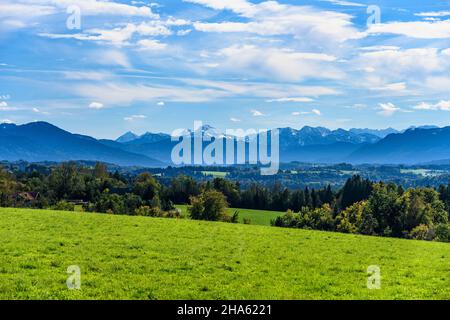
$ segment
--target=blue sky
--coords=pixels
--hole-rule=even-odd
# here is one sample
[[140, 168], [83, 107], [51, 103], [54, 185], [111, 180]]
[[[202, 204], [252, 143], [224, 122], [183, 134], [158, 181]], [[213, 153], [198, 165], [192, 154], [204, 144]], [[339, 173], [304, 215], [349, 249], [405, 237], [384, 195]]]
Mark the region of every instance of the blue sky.
[[450, 1], [421, 1], [417, 0], [387, 1], [354, 1], [328, 0], [306, 1], [195, 0], [139, 1], [61, 0], [2, 0], [0, 4], [0, 121], [20, 124], [38, 120], [50, 122], [70, 131], [102, 138], [114, 138], [126, 131], [143, 132], [171, 132], [178, 128], [191, 128], [195, 119], [219, 128], [248, 128], [301, 127], [305, 125], [348, 128], [357, 127], [383, 128], [391, 126], [400, 129], [413, 125], [433, 124], [441, 126], [450, 125]]

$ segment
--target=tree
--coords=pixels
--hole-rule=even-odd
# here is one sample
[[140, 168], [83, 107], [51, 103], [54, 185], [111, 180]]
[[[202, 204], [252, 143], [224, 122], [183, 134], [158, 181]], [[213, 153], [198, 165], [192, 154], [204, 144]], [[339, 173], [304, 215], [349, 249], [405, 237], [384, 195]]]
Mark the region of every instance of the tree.
[[361, 201], [363, 202], [358, 202], [350, 206], [346, 209], [338, 214], [336, 218], [336, 229], [338, 232], [349, 233], [358, 233], [360, 230], [362, 224], [365, 211], [367, 211], [367, 201]]
[[140, 196], [143, 200], [148, 201], [152, 200], [155, 196], [159, 194], [161, 186], [155, 178], [150, 174], [150, 173], [146, 172], [139, 175], [134, 182], [134, 186], [133, 191], [135, 194]]
[[107, 167], [105, 164], [98, 162], [97, 162], [93, 171], [93, 174], [95, 178], [100, 179], [104, 179], [108, 178], [109, 174], [108, 173]]
[[308, 208], [304, 208], [299, 212], [299, 216], [298, 227], [306, 229], [320, 230], [329, 231], [333, 231], [335, 222], [333, 218], [332, 210], [328, 204], [324, 204], [322, 207], [313, 209]]
[[368, 209], [372, 218], [376, 219], [377, 223], [375, 224], [371, 221], [367, 220], [364, 222], [369, 223], [371, 227], [375, 227], [374, 232], [380, 235], [386, 235], [386, 231], [391, 231], [393, 236], [402, 236], [401, 228], [399, 226], [398, 216], [399, 208], [397, 202], [398, 195], [396, 186], [391, 184], [387, 185], [382, 183], [378, 183], [373, 186], [373, 191], [368, 201]]
[[362, 179], [359, 175], [355, 175], [346, 182], [340, 193], [340, 206], [343, 210], [348, 207], [357, 202], [363, 201], [368, 199], [372, 192], [372, 183], [368, 180]]
[[14, 176], [2, 168], [0, 168], [0, 206], [10, 206], [13, 204], [12, 200], [12, 196], [17, 192], [18, 192], [21, 187]]
[[221, 220], [223, 221], [228, 219], [227, 208], [228, 208], [228, 204], [224, 195], [216, 190], [207, 190], [202, 193], [197, 197], [191, 197], [191, 204], [188, 208], [190, 215], [192, 219], [197, 220], [217, 221]]
[[437, 241], [446, 242], [450, 242], [450, 224], [439, 224], [436, 228], [435, 232], [436, 234], [436, 239]]
[[189, 203], [190, 196], [198, 196], [200, 193], [200, 187], [198, 183], [192, 178], [184, 175], [180, 175], [180, 176], [173, 178], [170, 185], [168, 193], [168, 198], [173, 202], [179, 204], [184, 204]]
[[409, 235], [411, 239], [420, 240], [427, 240], [429, 241], [433, 239], [434, 237], [432, 229], [430, 229], [427, 225], [421, 224], [413, 229], [409, 234]]
[[215, 178], [213, 181], [213, 188], [218, 191], [222, 193], [226, 196], [227, 200], [232, 207], [238, 207], [240, 203], [240, 194], [239, 185], [236, 183], [226, 180], [222, 178]]
[[85, 184], [82, 176], [79, 172], [77, 165], [73, 161], [68, 163], [64, 163], [55, 168], [50, 175], [49, 180], [49, 189], [53, 191], [57, 199], [83, 199], [85, 195]]
[[416, 189], [410, 189], [404, 192], [402, 196], [397, 199], [399, 226], [402, 232], [406, 234], [415, 228], [420, 225], [424, 225], [428, 227], [432, 227], [439, 224], [447, 224], [448, 220], [448, 215], [443, 202], [439, 198], [439, 193], [433, 189], [429, 188], [420, 188]]
[[124, 214], [128, 211], [125, 207], [124, 202], [121, 196], [116, 194], [109, 194], [107, 189], [101, 196], [97, 203], [95, 205], [95, 211], [99, 212], [117, 214]]

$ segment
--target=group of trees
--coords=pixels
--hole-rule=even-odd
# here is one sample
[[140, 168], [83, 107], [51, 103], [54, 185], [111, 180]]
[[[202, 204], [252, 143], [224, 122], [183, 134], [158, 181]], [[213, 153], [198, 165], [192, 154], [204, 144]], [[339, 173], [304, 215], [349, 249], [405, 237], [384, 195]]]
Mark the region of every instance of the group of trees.
[[[180, 214], [174, 207], [171, 201], [161, 201], [162, 188], [159, 182], [149, 173], [143, 173], [134, 177], [124, 177], [117, 172], [109, 173], [105, 164], [97, 163], [93, 169], [79, 166], [75, 163], [64, 163], [52, 169], [48, 174], [37, 171], [12, 173], [0, 170], [0, 206], [47, 208], [63, 210], [74, 210], [76, 203], [80, 205], [84, 211], [118, 214], [154, 216], [176, 216]], [[29, 192], [37, 196], [33, 199], [28, 199], [21, 194]]]
[[273, 222], [273, 226], [313, 229], [319, 230], [382, 236], [406, 238], [424, 240], [450, 241], [449, 210], [441, 199], [444, 196], [448, 200], [446, 196], [431, 188], [420, 188], [404, 190], [394, 184], [377, 183], [372, 185], [370, 193], [367, 198], [350, 204], [342, 210], [332, 210], [328, 203], [319, 208], [304, 207], [297, 213], [290, 211]]
[[[287, 213], [272, 222], [274, 226], [312, 229], [350, 233], [445, 241], [449, 241], [450, 184], [437, 189], [427, 188], [404, 189], [394, 184], [374, 183], [357, 176], [350, 178], [341, 189], [335, 190], [329, 186], [319, 189], [308, 188], [291, 190], [278, 183], [268, 187], [257, 183], [242, 188], [238, 182], [221, 178], [205, 181], [198, 181], [192, 177], [183, 175], [174, 177], [169, 181], [164, 181], [147, 172], [131, 175], [109, 172], [105, 165], [98, 163], [93, 167], [85, 167], [72, 163], [64, 163], [54, 167], [38, 168], [34, 167], [29, 170], [14, 172], [0, 170], [0, 206], [48, 208], [72, 210], [77, 202], [86, 211], [120, 214], [167, 217], [179, 217], [181, 213], [175, 209], [174, 204], [189, 204], [189, 215], [194, 219], [217, 221], [237, 222], [238, 214], [229, 215], [227, 207], [281, 211]], [[40, 195], [32, 200], [19, 196], [22, 192], [29, 192]]]

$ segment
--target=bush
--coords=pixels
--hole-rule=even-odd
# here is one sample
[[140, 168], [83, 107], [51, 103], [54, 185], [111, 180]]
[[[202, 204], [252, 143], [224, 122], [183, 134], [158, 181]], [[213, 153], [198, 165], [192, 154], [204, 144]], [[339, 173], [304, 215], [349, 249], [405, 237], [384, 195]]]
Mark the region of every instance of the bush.
[[329, 231], [333, 231], [335, 222], [334, 221], [331, 208], [327, 203], [320, 208], [314, 209], [312, 210], [308, 208], [304, 208], [300, 211], [298, 219], [298, 228], [308, 229]]
[[189, 212], [192, 219], [196, 220], [219, 221], [225, 221], [229, 219], [227, 212], [228, 204], [224, 195], [218, 191], [212, 190], [207, 190], [202, 193], [197, 197], [191, 197], [191, 204], [188, 209]]
[[239, 212], [236, 210], [232, 216], [229, 216], [228, 214], [223, 217], [222, 221], [225, 222], [234, 223], [238, 223], [239, 221]]
[[134, 213], [138, 216], [155, 217], [162, 217], [163, 215], [163, 213], [160, 208], [156, 207], [144, 206], [140, 206], [142, 207], [137, 208]]
[[364, 212], [367, 211], [367, 200], [362, 202], [357, 202], [350, 206], [345, 210], [339, 213], [339, 214], [336, 218], [336, 222], [337, 224], [336, 229], [338, 232], [349, 233], [358, 233], [362, 224]]
[[52, 210], [69, 211], [75, 211], [75, 205], [70, 203], [66, 201], [60, 201], [52, 207]]
[[167, 218], [175, 218], [177, 219], [182, 218], [182, 211], [180, 209], [176, 208], [172, 210], [168, 210], [168, 211], [164, 213], [164, 217]]
[[427, 241], [433, 240], [434, 236], [434, 234], [433, 230], [428, 227], [427, 225], [421, 224], [413, 229], [410, 233], [409, 235], [411, 239], [420, 240], [429, 240]]
[[324, 204], [321, 208], [312, 209], [304, 206], [298, 214], [293, 213], [291, 210], [288, 210], [286, 214], [280, 217], [271, 222], [273, 226], [282, 227], [290, 227], [306, 229], [329, 231], [333, 231], [335, 226], [335, 222], [332, 214], [332, 210], [328, 204]]
[[95, 205], [95, 211], [98, 212], [102, 212], [114, 214], [124, 214], [127, 212], [123, 199], [120, 195], [116, 194], [110, 194], [106, 192], [103, 192], [99, 200]]
[[435, 240], [443, 242], [450, 242], [450, 224], [439, 224], [435, 229], [436, 238]]

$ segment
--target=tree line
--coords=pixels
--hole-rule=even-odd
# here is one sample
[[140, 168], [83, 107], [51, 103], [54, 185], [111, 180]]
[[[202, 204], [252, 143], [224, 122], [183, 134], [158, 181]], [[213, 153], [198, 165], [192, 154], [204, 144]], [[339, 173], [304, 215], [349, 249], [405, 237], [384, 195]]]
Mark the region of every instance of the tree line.
[[85, 211], [105, 213], [163, 217], [180, 217], [181, 213], [173, 204], [188, 204], [191, 218], [195, 219], [237, 222], [238, 212], [230, 216], [227, 212], [227, 207], [287, 212], [272, 222], [273, 226], [310, 229], [395, 237], [445, 241], [449, 240], [450, 185], [433, 188], [413, 188], [406, 190], [393, 183], [375, 183], [356, 175], [351, 178], [339, 189], [334, 189], [329, 186], [320, 189], [308, 188], [291, 190], [276, 182], [268, 187], [255, 182], [242, 189], [238, 182], [220, 178], [216, 178], [210, 181], [198, 181], [192, 177], [184, 175], [173, 177], [169, 182], [161, 183], [162, 180], [147, 172], [143, 172], [137, 175], [124, 175], [117, 172], [109, 172], [104, 164], [98, 163], [93, 167], [80, 166], [75, 163], [64, 163], [46, 170], [34, 170], [32, 166], [24, 171], [12, 172], [0, 169], [0, 206], [41, 208], [45, 209], [74, 210], [76, 206]]

